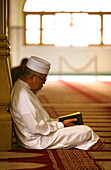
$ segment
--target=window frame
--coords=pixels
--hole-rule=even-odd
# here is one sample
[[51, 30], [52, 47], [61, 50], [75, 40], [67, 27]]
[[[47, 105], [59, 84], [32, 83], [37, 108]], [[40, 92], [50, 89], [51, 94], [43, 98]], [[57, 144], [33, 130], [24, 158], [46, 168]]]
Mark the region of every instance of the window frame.
[[[42, 29], [43, 31], [42, 24], [42, 16], [45, 15], [55, 15], [57, 13], [71, 13], [69, 14], [76, 13], [86, 13], [90, 15], [99, 15], [101, 18], [101, 30], [100, 28], [101, 34], [101, 43], [99, 44], [90, 44], [87, 46], [111, 46], [111, 44], [104, 44], [103, 41], [103, 15], [111, 15], [111, 12], [81, 12], [83, 11], [78, 12], [74, 12], [68, 11], [70, 12], [61, 11], [63, 12], [24, 12], [24, 44], [27, 46], [56, 46], [53, 44], [43, 44], [42, 41]], [[36, 14], [40, 15], [40, 43], [38, 44], [30, 44], [28, 43], [27, 45], [26, 40], [26, 29], [27, 31], [26, 26], [26, 16], [31, 14]], [[70, 46], [66, 46], [68, 47], [73, 46], [74, 47], [76, 46], [71, 45]]]

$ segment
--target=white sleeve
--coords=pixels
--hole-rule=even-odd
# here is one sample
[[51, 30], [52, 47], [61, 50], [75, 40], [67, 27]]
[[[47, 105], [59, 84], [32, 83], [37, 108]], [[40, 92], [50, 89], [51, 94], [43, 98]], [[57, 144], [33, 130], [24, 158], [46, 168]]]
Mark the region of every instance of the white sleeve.
[[[27, 130], [29, 133], [34, 134], [38, 134], [38, 133], [43, 135], [47, 135], [51, 132], [57, 131], [56, 130], [64, 127], [63, 123], [60, 122], [56, 119], [52, 119], [46, 114], [48, 114], [45, 109], [41, 110], [43, 109], [40, 110], [41, 105], [38, 105], [37, 107], [37, 103], [35, 108], [35, 103], [36, 101], [33, 102], [31, 101], [29, 96], [26, 95], [28, 94], [25, 94], [21, 96], [23, 97], [19, 99], [18, 108], [19, 113], [24, 124], [24, 126]], [[41, 114], [46, 116], [41, 117]]]
[[32, 115], [33, 114], [27, 113], [29, 114], [24, 114], [22, 115], [22, 119], [26, 127], [31, 134], [38, 134], [47, 135], [51, 132], [53, 132], [60, 128], [63, 128], [64, 127], [63, 123], [56, 121], [50, 121], [46, 122], [42, 120], [38, 123]]

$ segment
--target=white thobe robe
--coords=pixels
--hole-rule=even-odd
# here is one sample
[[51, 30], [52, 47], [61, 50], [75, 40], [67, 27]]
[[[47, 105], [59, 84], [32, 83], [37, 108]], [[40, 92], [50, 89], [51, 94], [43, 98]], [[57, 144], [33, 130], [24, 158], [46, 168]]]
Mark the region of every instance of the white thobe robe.
[[85, 125], [79, 125], [68, 127], [64, 127], [63, 123], [58, 121], [58, 119], [51, 119], [46, 111], [42, 106], [36, 95], [37, 94], [34, 94], [29, 85], [23, 81], [19, 79], [18, 79], [13, 88], [11, 95], [10, 111], [13, 119], [15, 132], [19, 140], [19, 144], [24, 147], [26, 148], [35, 149], [57, 149], [61, 148], [62, 149], [75, 147], [76, 148], [86, 150], [91, 148], [99, 139], [99, 138], [91, 128]]

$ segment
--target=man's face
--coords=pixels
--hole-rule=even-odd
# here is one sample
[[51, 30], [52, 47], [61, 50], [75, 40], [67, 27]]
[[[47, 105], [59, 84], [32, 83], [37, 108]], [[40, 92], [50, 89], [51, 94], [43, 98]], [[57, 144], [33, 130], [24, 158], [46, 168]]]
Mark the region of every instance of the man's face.
[[40, 90], [43, 86], [44, 83], [45, 85], [47, 74], [38, 74], [40, 75], [35, 74], [33, 75], [33, 79], [32, 86], [31, 87], [34, 92]]

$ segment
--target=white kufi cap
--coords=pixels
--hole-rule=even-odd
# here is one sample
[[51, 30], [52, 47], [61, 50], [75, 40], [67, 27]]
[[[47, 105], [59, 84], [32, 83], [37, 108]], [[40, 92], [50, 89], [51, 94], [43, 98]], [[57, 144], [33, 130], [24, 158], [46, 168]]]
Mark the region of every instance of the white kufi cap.
[[31, 56], [28, 60], [27, 64], [26, 65], [27, 67], [34, 71], [44, 74], [48, 74], [50, 67], [51, 64], [47, 61], [38, 57], [34, 56]]

